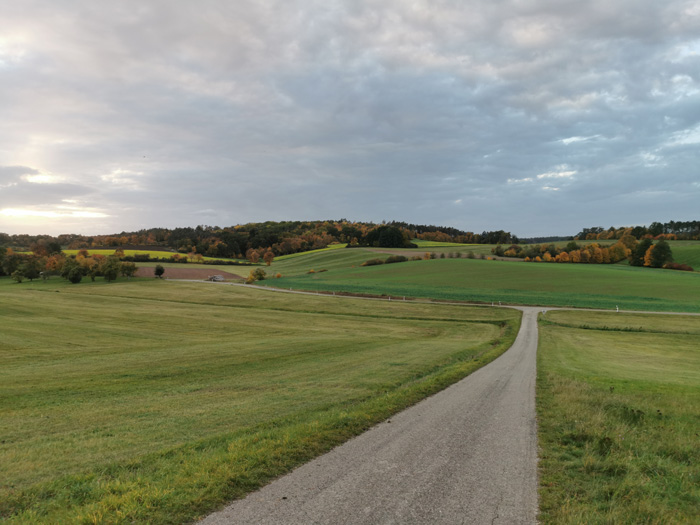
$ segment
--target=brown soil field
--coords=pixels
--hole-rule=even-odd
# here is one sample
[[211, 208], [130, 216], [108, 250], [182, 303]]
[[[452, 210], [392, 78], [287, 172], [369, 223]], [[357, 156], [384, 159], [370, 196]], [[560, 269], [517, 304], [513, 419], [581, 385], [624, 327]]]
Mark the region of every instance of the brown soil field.
[[[205, 280], [209, 277], [215, 275], [221, 275], [227, 280], [244, 279], [241, 276], [228, 272], [217, 269], [195, 268], [166, 267], [162, 277], [172, 279], [194, 279]], [[154, 277], [154, 269], [150, 267], [139, 267], [135, 276], [142, 277]]]

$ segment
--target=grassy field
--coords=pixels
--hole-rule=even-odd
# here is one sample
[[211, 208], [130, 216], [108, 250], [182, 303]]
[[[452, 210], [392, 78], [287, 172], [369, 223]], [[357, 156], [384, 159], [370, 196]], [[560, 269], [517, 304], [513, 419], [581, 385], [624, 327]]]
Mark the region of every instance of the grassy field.
[[[335, 259], [337, 252], [327, 254], [323, 264], [317, 265], [304, 259], [295, 259], [295, 266], [284, 268], [273, 263], [271, 272], [281, 271], [283, 278], [263, 282], [271, 286], [308, 290], [326, 290], [451, 300], [542, 305], [613, 309], [617, 306], [627, 310], [700, 312], [700, 274], [696, 273], [612, 265], [529, 264], [518, 262], [463, 259], [442, 259], [365, 267], [358, 267], [368, 254], [376, 258], [377, 254], [347, 250], [350, 254], [341, 253], [345, 259]], [[304, 273], [312, 263], [317, 271], [321, 265], [327, 267], [327, 272], [311, 274]], [[355, 264], [356, 268], [348, 267], [350, 262]]]
[[428, 305], [281, 294], [235, 287], [150, 280], [69, 284], [62, 280], [16, 284], [0, 278], [0, 519], [10, 523], [180, 523], [195, 519], [232, 498], [240, 496], [473, 371], [504, 351], [511, 344], [519, 325], [519, 312], [498, 309]]
[[444, 248], [448, 249], [463, 248], [467, 247], [471, 248], [475, 248], [485, 245], [456, 243], [448, 242], [430, 241], [419, 239], [412, 239], [411, 242], [417, 245], [418, 249], [433, 248]]
[[[148, 255], [152, 258], [169, 258], [177, 253], [163, 250], [123, 250], [124, 256], [144, 255]], [[109, 256], [115, 253], [116, 248], [106, 248], [102, 249], [98, 248], [94, 248], [90, 249], [87, 249], [89, 255], [100, 255]], [[68, 256], [75, 255], [80, 251], [78, 250], [67, 250], [63, 250], [63, 253]], [[219, 260], [222, 258], [203, 256], [203, 260]], [[182, 257], [186, 257], [186, 254], [178, 253]]]
[[667, 241], [671, 247], [674, 261], [681, 264], [686, 264], [694, 268], [695, 271], [700, 272], [700, 241]]
[[302, 252], [290, 254], [279, 256], [275, 258], [278, 261], [282, 261], [314, 254], [324, 252], [346, 248], [347, 244], [340, 244], [332, 244], [324, 248]]
[[541, 324], [538, 357], [538, 408], [540, 451], [540, 520], [544, 523], [639, 523], [660, 524], [700, 522], [700, 350], [700, 317], [549, 311]]

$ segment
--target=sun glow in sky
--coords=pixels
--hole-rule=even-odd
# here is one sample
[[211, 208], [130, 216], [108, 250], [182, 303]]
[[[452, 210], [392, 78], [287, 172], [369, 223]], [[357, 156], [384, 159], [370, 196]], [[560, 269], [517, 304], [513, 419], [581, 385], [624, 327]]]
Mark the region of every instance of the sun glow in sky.
[[583, 227], [643, 224], [657, 221], [698, 219], [700, 187], [700, 3], [696, 0], [532, 1], [337, 1], [307, 0], [170, 2], [129, 0], [96, 4], [87, 0], [0, 2], [0, 233], [106, 234], [160, 226], [230, 225], [250, 221], [339, 218], [436, 224], [474, 231], [505, 229], [521, 236], [574, 234]]

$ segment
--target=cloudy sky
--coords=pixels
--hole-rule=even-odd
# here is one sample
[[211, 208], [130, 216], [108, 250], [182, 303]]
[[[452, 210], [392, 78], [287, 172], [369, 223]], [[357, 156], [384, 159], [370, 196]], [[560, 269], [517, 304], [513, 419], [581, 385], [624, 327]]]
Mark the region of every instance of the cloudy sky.
[[160, 226], [230, 225], [251, 221], [308, 219], [395, 220], [451, 226], [472, 231], [504, 229], [521, 236], [574, 234], [583, 227], [644, 224], [656, 221], [700, 219], [700, 0], [466, 0], [444, 1], [373, 0], [187, 1], [0, 0], [0, 233], [103, 234]]

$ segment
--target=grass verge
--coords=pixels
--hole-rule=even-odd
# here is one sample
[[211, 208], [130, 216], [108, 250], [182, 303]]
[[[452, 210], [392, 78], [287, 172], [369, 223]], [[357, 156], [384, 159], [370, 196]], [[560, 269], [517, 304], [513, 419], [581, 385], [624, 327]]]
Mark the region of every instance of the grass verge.
[[700, 317], [631, 315], [590, 312], [549, 312], [541, 322], [538, 358], [538, 409], [540, 453], [540, 520], [544, 523], [640, 523], [659, 524], [700, 522], [700, 449], [697, 445], [700, 432], [700, 356], [696, 338], [700, 331]]

